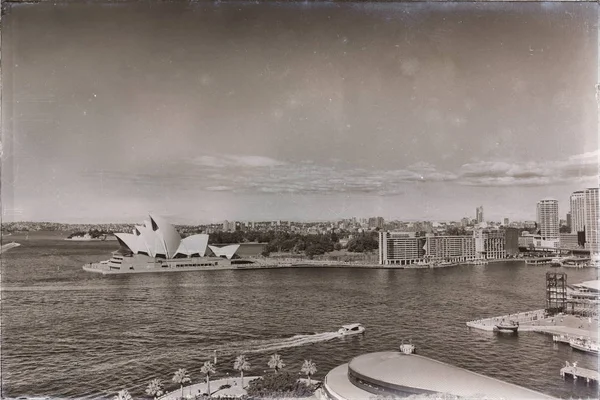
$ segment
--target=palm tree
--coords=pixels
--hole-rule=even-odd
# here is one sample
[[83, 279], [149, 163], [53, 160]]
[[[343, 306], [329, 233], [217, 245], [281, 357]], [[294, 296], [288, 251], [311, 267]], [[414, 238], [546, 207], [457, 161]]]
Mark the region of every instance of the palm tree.
[[132, 396], [130, 394], [126, 389], [119, 391], [117, 395], [115, 396], [114, 400], [133, 400]]
[[188, 371], [186, 369], [182, 368], [178, 370], [177, 370], [174, 375], [172, 379], [173, 382], [180, 384], [181, 388], [181, 396], [183, 399], [183, 388], [185, 383], [187, 383], [191, 382]]
[[216, 370], [215, 369], [214, 365], [210, 361], [206, 361], [201, 368], [201, 372], [206, 375], [208, 396], [210, 397], [211, 396], [210, 385], [210, 374], [214, 374]]
[[247, 360], [245, 355], [242, 354], [237, 357], [234, 363], [234, 369], [240, 371], [241, 375], [241, 386], [243, 389], [243, 378], [244, 373], [245, 369], [246, 371], [250, 369], [250, 364]]
[[146, 389], [146, 394], [150, 395], [156, 399], [162, 395], [164, 390], [163, 384], [162, 383], [160, 379], [153, 379], [148, 385]]
[[275, 355], [272, 355], [268, 363], [269, 367], [274, 369], [276, 374], [278, 373], [280, 369], [281, 369], [286, 366], [285, 365], [282, 361], [281, 357], [277, 354], [273, 354]]
[[310, 360], [304, 360], [304, 362], [301, 369], [301, 372], [306, 374], [308, 379], [308, 384], [310, 387], [311, 383], [311, 376], [315, 374], [317, 370], [315, 363]]

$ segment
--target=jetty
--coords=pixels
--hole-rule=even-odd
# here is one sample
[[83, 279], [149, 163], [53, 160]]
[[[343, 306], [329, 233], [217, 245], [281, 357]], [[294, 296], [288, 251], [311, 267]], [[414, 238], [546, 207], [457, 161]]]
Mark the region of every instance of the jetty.
[[575, 382], [579, 379], [585, 380], [586, 384], [593, 383], [598, 383], [600, 374], [596, 371], [584, 368], [578, 367], [576, 361], [571, 365], [567, 362], [565, 367], [561, 368], [560, 373], [561, 377], [564, 379], [567, 377], [571, 377]]

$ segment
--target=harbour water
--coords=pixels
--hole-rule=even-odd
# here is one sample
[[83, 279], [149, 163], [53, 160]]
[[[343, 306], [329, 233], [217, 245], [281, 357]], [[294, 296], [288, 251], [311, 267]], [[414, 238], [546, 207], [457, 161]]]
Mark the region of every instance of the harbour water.
[[[544, 308], [544, 278], [549, 266], [527, 266], [523, 263], [496, 263], [436, 269], [396, 270], [341, 268], [296, 268], [248, 271], [208, 271], [180, 273], [104, 276], [83, 272], [82, 264], [108, 258], [115, 242], [76, 242], [33, 237], [2, 256], [2, 384], [4, 397], [112, 398], [117, 390], [127, 388], [136, 396], [141, 396], [148, 381], [156, 377], [168, 382], [176, 368], [188, 368], [195, 383], [201, 378], [200, 366], [218, 350], [217, 378], [236, 374], [232, 367], [235, 356], [245, 351], [253, 367], [246, 375], [260, 375], [267, 369], [268, 356], [277, 350], [290, 371], [299, 371], [303, 359], [313, 359], [319, 371], [314, 378], [320, 379], [332, 368], [366, 352], [397, 349], [402, 340], [412, 339], [420, 354], [558, 397], [598, 398], [597, 388], [562, 380], [558, 373], [568, 360], [589, 369], [597, 369], [597, 358], [552, 342], [552, 337], [534, 333], [507, 335], [470, 329], [464, 323], [474, 319]], [[333, 334], [342, 324], [360, 322], [368, 329], [363, 337], [336, 338]], [[596, 269], [565, 269], [571, 283], [598, 278]]]

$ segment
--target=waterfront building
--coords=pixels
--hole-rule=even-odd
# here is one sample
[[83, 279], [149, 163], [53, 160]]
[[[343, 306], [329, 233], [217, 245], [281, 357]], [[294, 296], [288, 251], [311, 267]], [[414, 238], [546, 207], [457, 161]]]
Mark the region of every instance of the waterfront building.
[[558, 239], [559, 235], [558, 201], [554, 199], [543, 199], [537, 203], [537, 222], [541, 235], [543, 239]]
[[511, 256], [516, 257], [519, 253], [519, 233], [518, 229], [514, 228], [506, 228], [504, 232], [505, 238], [505, 250], [506, 256]]
[[502, 259], [506, 258], [505, 242], [506, 240], [505, 233], [501, 231], [494, 231], [487, 229], [476, 229], [473, 233], [475, 244], [475, 248], [476, 258], [481, 259]]
[[484, 243], [485, 249], [485, 254], [487, 259], [502, 259], [506, 258], [505, 241], [505, 236], [503, 232], [488, 232], [486, 236]]
[[480, 206], [476, 208], [476, 223], [482, 223], [484, 220], [483, 210], [483, 206]]
[[560, 247], [565, 248], [576, 249], [580, 247], [578, 241], [578, 234], [576, 233], [560, 233], [559, 236]]
[[528, 232], [524, 231], [518, 239], [518, 245], [519, 247], [530, 248], [530, 247], [534, 246], [534, 238], [537, 236]]
[[598, 218], [600, 217], [599, 212], [599, 203], [598, 188], [589, 188], [585, 190], [585, 233], [586, 247], [590, 249], [592, 253], [600, 253], [598, 235]]
[[570, 199], [570, 203], [571, 233], [575, 233], [584, 231], [585, 221], [585, 191], [576, 191], [571, 194]]
[[471, 236], [427, 236], [425, 244], [425, 259], [428, 261], [440, 261], [461, 262], [476, 259], [475, 238]]
[[417, 263], [423, 261], [425, 253], [424, 246], [425, 238], [419, 237], [415, 237], [415, 232], [382, 232], [379, 232], [379, 264], [384, 265], [408, 265]]
[[[566, 224], [569, 229], [572, 230], [572, 219], [571, 214], [569, 211], [566, 215]], [[577, 233], [575, 232], [570, 232], [573, 233]]]

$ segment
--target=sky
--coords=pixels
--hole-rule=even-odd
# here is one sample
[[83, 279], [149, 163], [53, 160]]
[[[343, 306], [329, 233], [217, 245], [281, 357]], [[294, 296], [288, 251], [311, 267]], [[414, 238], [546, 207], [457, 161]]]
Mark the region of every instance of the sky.
[[548, 197], [559, 199], [560, 218], [565, 218], [571, 192], [598, 185], [598, 110], [594, 92], [598, 76], [598, 17], [595, 3], [381, 3], [215, 3], [173, 4], [148, 2], [113, 4], [38, 4], [13, 6], [3, 18], [2, 197], [3, 221], [104, 222], [140, 222], [150, 211], [180, 223], [202, 223], [226, 220], [322, 220], [375, 216], [404, 220], [457, 220], [466, 216], [475, 219], [475, 207], [483, 205], [486, 220], [535, 220], [536, 201]]

